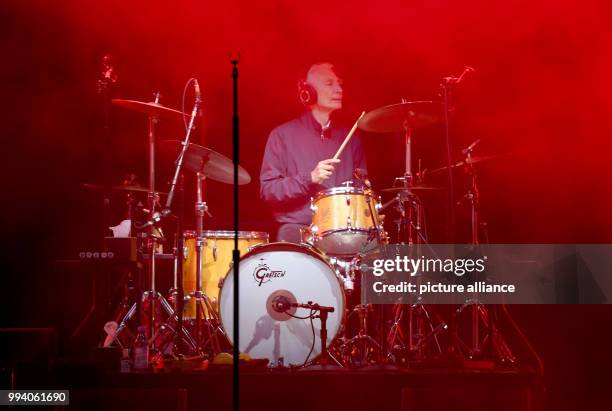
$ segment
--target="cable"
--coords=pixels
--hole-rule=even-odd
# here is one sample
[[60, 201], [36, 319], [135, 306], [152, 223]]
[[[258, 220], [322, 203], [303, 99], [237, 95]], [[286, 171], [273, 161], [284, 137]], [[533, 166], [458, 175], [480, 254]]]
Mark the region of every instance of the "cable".
[[309, 352], [302, 366], [305, 367], [314, 349], [315, 341], [316, 339], [314, 327], [314, 318], [313, 314], [315, 310], [311, 310], [309, 317], [310, 317], [310, 321], [312, 333], [312, 344]]
[[286, 314], [290, 316], [291, 317], [298, 319], [311, 319], [313, 311], [311, 309], [311, 311], [310, 315], [305, 317], [301, 317], [293, 315], [287, 311], [284, 312], [284, 314]]
[[186, 132], [188, 129], [187, 118], [188, 117], [184, 115], [185, 111], [185, 101], [188, 87], [193, 83], [196, 79], [192, 77], [186, 83], [183, 90], [181, 104], [181, 111], [183, 114], [183, 121]]
[[309, 315], [304, 317], [296, 316], [286, 311], [283, 313], [293, 318], [300, 319], [310, 319], [311, 328], [312, 334], [312, 344], [309, 352], [302, 366], [303, 367], [306, 365], [314, 349], [315, 342], [316, 338], [314, 327], [314, 320], [315, 316], [313, 315], [315, 311], [314, 309], [311, 309]]

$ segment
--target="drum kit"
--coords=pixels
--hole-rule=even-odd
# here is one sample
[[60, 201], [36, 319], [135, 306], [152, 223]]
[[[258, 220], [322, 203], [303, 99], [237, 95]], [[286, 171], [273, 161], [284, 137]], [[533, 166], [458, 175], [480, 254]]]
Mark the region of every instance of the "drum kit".
[[[398, 243], [412, 245], [427, 244], [423, 204], [417, 193], [421, 190], [443, 190], [422, 182], [423, 173], [412, 171], [412, 141], [415, 130], [444, 120], [443, 105], [431, 101], [403, 102], [366, 112], [356, 123], [362, 131], [378, 133], [397, 132], [404, 136], [405, 161], [403, 173], [392, 186], [379, 191], [394, 197], [385, 203], [375, 193], [366, 175], [357, 170], [355, 176], [361, 183], [350, 182], [320, 192], [311, 199], [312, 224], [302, 231], [302, 244], [270, 243], [268, 232], [237, 231], [240, 256], [240, 277], [239, 350], [255, 358], [268, 359], [270, 368], [305, 367], [315, 365], [350, 367], [408, 365], [412, 361], [422, 361], [451, 352], [475, 358], [481, 353], [481, 336], [475, 335], [471, 346], [444, 348], [439, 337], [452, 328], [433, 307], [417, 303], [410, 305], [376, 306], [360, 304], [360, 258], [390, 241], [382, 211], [393, 208], [399, 215], [392, 226]], [[139, 234], [139, 253], [146, 271], [146, 292], [118, 317], [115, 344], [129, 346], [132, 326], [146, 324], [152, 355], [162, 356], [199, 354], [211, 358], [222, 352], [229, 352], [234, 341], [234, 287], [232, 261], [235, 231], [205, 230], [204, 217], [210, 215], [204, 196], [204, 181], [208, 179], [227, 184], [234, 183], [233, 161], [221, 154], [189, 141], [199, 106], [197, 101], [191, 115], [162, 105], [157, 94], [153, 102], [114, 99], [111, 104], [148, 116], [148, 141], [149, 185], [145, 188], [130, 183], [109, 188], [130, 193], [147, 193], [146, 219], [140, 222], [132, 221], [132, 226]], [[157, 289], [159, 245], [164, 235], [158, 227], [160, 221], [174, 219], [169, 211], [184, 169], [195, 177], [195, 230], [184, 230], [178, 221], [172, 254], [168, 258], [174, 262], [173, 284], [167, 300]], [[174, 177], [167, 194], [156, 190], [156, 125], [163, 119], [185, 122], [187, 135], [184, 141], [161, 141], [163, 151], [176, 154]], [[472, 207], [472, 240], [477, 245], [482, 225], [479, 215], [478, 188], [474, 164], [495, 158], [471, 156], [477, 142], [464, 151], [465, 159], [434, 170], [428, 174], [467, 170], [471, 183], [467, 197]], [[489, 330], [495, 328], [484, 307], [476, 304], [474, 320], [484, 322]], [[503, 350], [497, 350], [501, 361], [515, 361], [512, 353], [502, 340]], [[246, 170], [238, 167], [238, 184], [248, 184], [252, 179]], [[163, 195], [166, 199], [165, 208], [159, 203]], [[457, 310], [455, 318], [465, 310], [464, 306]]]

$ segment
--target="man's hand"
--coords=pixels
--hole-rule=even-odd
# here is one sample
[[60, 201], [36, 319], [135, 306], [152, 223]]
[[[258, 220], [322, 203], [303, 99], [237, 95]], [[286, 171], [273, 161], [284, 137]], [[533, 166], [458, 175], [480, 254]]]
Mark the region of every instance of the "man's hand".
[[319, 162], [313, 171], [311, 171], [311, 182], [319, 184], [330, 177], [334, 171], [334, 164], [340, 163], [340, 159], [327, 159]]

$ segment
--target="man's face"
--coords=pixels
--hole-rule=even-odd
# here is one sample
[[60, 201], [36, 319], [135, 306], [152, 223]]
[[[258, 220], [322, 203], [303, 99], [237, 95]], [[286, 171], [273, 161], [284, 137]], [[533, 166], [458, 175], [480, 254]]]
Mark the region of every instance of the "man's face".
[[308, 72], [307, 82], [313, 86], [317, 92], [318, 98], [315, 107], [325, 110], [334, 111], [342, 108], [342, 96], [343, 98], [342, 81], [338, 77], [331, 67], [325, 66], [316, 66]]

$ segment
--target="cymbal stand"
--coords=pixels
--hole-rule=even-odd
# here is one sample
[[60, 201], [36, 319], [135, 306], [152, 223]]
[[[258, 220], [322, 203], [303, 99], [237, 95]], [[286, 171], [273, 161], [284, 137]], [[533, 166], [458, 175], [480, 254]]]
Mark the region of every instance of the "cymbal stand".
[[381, 345], [374, 338], [368, 334], [368, 312], [372, 310], [372, 306], [365, 304], [358, 304], [353, 309], [349, 316], [354, 313], [358, 314], [359, 324], [359, 330], [355, 336], [347, 340], [341, 345], [340, 350], [342, 354], [343, 363], [350, 365], [364, 366], [373, 364], [380, 361], [381, 357], [382, 349]]
[[[480, 302], [477, 293], [474, 293], [471, 299], [466, 300], [464, 304], [457, 309], [454, 315], [454, 323], [452, 337], [456, 348], [470, 359], [477, 358], [487, 354], [494, 355], [503, 362], [515, 362], [515, 357], [499, 332], [495, 324], [496, 312], [489, 313], [489, 308]], [[486, 223], [481, 220], [480, 207], [480, 195], [476, 170], [471, 156], [477, 141], [463, 151], [465, 168], [470, 180], [470, 185], [463, 197], [457, 204], [459, 204], [464, 200], [470, 204], [470, 235], [471, 243], [474, 249], [479, 249], [481, 245], [479, 233], [482, 228], [484, 232], [485, 242], [489, 241], [486, 229]], [[458, 317], [468, 308], [470, 308], [471, 345], [466, 344], [458, 335], [457, 330]], [[482, 337], [480, 326], [481, 322], [487, 329]], [[484, 352], [483, 348], [488, 343], [490, 349], [488, 353]], [[495, 311], [495, 306], [490, 307]]]
[[[149, 325], [148, 336], [150, 338], [156, 334], [157, 311], [157, 307], [161, 306], [169, 318], [174, 315], [174, 311], [171, 306], [161, 293], [156, 290], [156, 254], [158, 245], [158, 241], [163, 237], [157, 233], [154, 221], [149, 232], [145, 234], [146, 248], [148, 252], [149, 290], [143, 292], [142, 301], [148, 308]], [[149, 212], [151, 216], [155, 216], [157, 212], [157, 207], [159, 203], [159, 195], [155, 190], [155, 149], [156, 141], [155, 130], [159, 120], [157, 116], [149, 116], [148, 117], [148, 144], [149, 166], [149, 189], [148, 198]], [[154, 103], [159, 103], [160, 93], [156, 91]]]
[[[433, 341], [438, 354], [442, 352], [438, 337], [441, 332], [447, 329], [446, 325], [435, 312], [431, 314], [432, 309], [428, 309], [419, 299], [413, 304], [394, 304], [394, 320], [387, 336], [388, 358], [398, 360], [394, 352], [407, 351], [411, 359], [418, 360], [424, 360], [426, 356], [426, 347]], [[398, 240], [401, 244], [408, 244], [411, 250], [418, 251], [421, 245], [429, 243], [423, 230], [424, 222], [424, 208], [418, 196], [412, 192], [413, 180], [413, 174], [411, 170], [411, 143], [412, 131], [408, 126], [406, 121], [404, 126], [405, 148], [405, 172], [403, 176], [395, 179], [395, 185], [401, 185], [404, 189], [396, 194], [396, 209], [400, 215], [396, 221]], [[402, 321], [405, 309], [407, 311], [408, 333], [407, 338], [402, 329]], [[407, 242], [402, 241], [402, 231], [406, 238]], [[417, 276], [418, 281], [421, 276]]]
[[[149, 178], [148, 209], [149, 213], [152, 217], [151, 221], [137, 228], [147, 230], [143, 234], [148, 261], [149, 289], [143, 292], [141, 300], [143, 307], [147, 307], [147, 314], [149, 323], [147, 333], [149, 339], [156, 334], [157, 308], [161, 307], [170, 318], [174, 315], [174, 311], [168, 302], [156, 289], [156, 253], [159, 239], [161, 241], [161, 231], [156, 230], [155, 223], [159, 221], [156, 217], [157, 213], [156, 209], [159, 203], [159, 195], [155, 190], [155, 130], [156, 126], [159, 121], [158, 117], [150, 115], [148, 118], [148, 140]], [[127, 323], [138, 310], [138, 302], [135, 302], [121, 321], [116, 333], [118, 335], [127, 327]], [[156, 92], [154, 95], [155, 103], [159, 103], [160, 93]], [[140, 322], [144, 322], [141, 315]]]
[[190, 299], [194, 299], [196, 308], [195, 331], [195, 338], [201, 350], [206, 351], [208, 344], [211, 352], [215, 355], [220, 352], [220, 345], [217, 337], [218, 333], [223, 333], [220, 327], [220, 322], [212, 303], [209, 297], [203, 291], [202, 274], [202, 268], [204, 264], [204, 249], [206, 240], [203, 235], [203, 221], [205, 213], [210, 216], [207, 204], [203, 200], [203, 185], [205, 178], [204, 174], [196, 173], [197, 179], [195, 211], [196, 217], [196, 236], [195, 241], [196, 263], [196, 290], [188, 295]]

